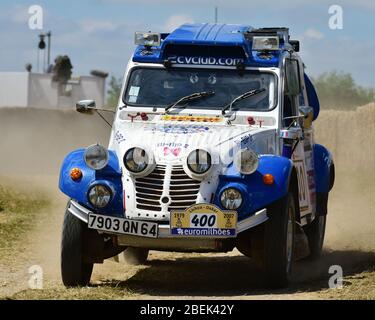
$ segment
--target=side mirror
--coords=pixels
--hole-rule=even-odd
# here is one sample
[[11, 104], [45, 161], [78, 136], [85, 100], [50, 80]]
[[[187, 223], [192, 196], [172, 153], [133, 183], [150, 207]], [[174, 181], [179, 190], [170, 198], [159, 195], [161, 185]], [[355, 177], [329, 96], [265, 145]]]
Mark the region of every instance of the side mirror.
[[305, 128], [309, 128], [311, 127], [314, 116], [314, 110], [312, 107], [308, 106], [300, 106], [299, 109], [300, 114], [303, 115], [303, 127]]
[[289, 42], [293, 48], [295, 52], [299, 52], [300, 50], [300, 42], [297, 40], [289, 40]]
[[96, 109], [96, 104], [94, 100], [82, 100], [76, 103], [76, 111], [82, 113], [91, 113], [92, 111], [92, 110]]

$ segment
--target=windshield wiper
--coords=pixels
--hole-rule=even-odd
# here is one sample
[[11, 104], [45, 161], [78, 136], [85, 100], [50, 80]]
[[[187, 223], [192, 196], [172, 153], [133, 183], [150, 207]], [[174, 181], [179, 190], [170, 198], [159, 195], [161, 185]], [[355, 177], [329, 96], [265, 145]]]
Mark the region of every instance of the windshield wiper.
[[204, 92], [199, 92], [188, 95], [181, 98], [175, 102], [165, 107], [165, 112], [166, 112], [170, 109], [175, 107], [184, 102], [187, 102], [200, 99], [205, 97], [214, 95], [216, 93], [213, 91], [202, 91]]
[[222, 108], [222, 115], [225, 115], [226, 110], [231, 109], [233, 105], [240, 101], [256, 95], [262, 92], [266, 91], [265, 87], [261, 89], [258, 89], [249, 91], [242, 94], [234, 99], [227, 105]]

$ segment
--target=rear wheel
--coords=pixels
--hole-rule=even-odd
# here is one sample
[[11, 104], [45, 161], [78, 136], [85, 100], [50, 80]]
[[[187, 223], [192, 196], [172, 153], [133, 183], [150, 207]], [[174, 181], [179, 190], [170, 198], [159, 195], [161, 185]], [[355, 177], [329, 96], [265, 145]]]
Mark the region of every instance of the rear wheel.
[[289, 282], [291, 277], [294, 258], [295, 236], [295, 227], [296, 211], [293, 193], [288, 193], [288, 195], [267, 208], [269, 219], [265, 225], [265, 231], [263, 259], [263, 266], [267, 284], [271, 287], [277, 288], [286, 286]]
[[326, 220], [327, 216], [325, 215], [320, 215], [315, 218], [312, 223], [311, 223], [304, 228], [305, 233], [308, 239], [308, 242], [310, 251], [309, 258], [314, 259], [318, 258], [321, 255], [324, 241], [326, 225]]
[[124, 258], [126, 263], [130, 265], [140, 265], [144, 264], [147, 260], [149, 252], [149, 250], [147, 249], [140, 248], [128, 247], [123, 253]]
[[61, 247], [61, 272], [63, 284], [68, 287], [77, 286], [85, 286], [89, 284], [93, 268], [93, 263], [88, 263], [83, 260], [83, 246], [85, 239], [85, 231], [87, 228], [86, 224], [66, 210], [63, 225]]

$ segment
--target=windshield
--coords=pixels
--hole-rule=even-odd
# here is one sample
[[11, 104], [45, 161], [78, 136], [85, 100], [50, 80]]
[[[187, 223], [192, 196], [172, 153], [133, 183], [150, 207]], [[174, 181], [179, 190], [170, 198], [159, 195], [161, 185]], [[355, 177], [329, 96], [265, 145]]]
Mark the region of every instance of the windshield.
[[246, 71], [241, 75], [235, 70], [177, 69], [169, 70], [164, 69], [138, 68], [132, 71], [123, 99], [124, 104], [133, 106], [164, 107], [177, 101], [181, 98], [196, 92], [212, 91], [216, 94], [204, 98], [186, 102], [188, 108], [203, 109], [220, 109], [242, 94], [251, 90], [266, 89], [262, 93], [241, 101], [236, 104], [236, 109], [244, 110], [265, 111], [272, 109], [276, 104], [276, 76], [271, 72]]

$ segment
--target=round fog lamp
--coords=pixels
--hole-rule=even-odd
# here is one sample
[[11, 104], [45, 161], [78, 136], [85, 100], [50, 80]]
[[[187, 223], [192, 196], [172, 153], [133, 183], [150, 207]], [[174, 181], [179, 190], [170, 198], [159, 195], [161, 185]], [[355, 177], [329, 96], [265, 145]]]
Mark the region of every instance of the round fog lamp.
[[102, 185], [95, 185], [89, 190], [88, 195], [88, 199], [91, 205], [97, 208], [102, 208], [106, 206], [107, 206], [111, 199], [112, 193], [110, 189], [106, 186]]
[[241, 192], [236, 189], [232, 188], [228, 188], [223, 191], [220, 198], [221, 203], [223, 207], [229, 210], [234, 210], [238, 209], [241, 205], [243, 200], [242, 197]]

